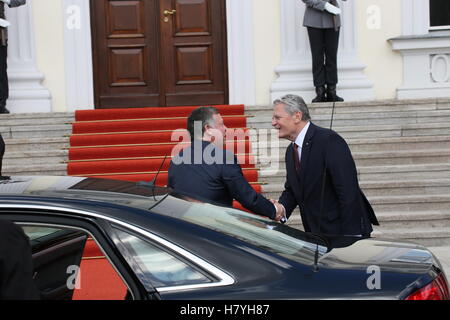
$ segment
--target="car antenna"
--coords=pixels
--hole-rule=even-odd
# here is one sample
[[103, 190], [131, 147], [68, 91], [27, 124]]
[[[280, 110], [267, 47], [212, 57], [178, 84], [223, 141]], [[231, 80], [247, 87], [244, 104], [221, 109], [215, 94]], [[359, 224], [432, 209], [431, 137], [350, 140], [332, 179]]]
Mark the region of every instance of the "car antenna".
[[[321, 231], [321, 224], [323, 217], [324, 198], [325, 188], [327, 173], [327, 169], [328, 141], [325, 150], [325, 164], [323, 173], [322, 178], [322, 187], [321, 192], [320, 209], [318, 230], [320, 235]], [[316, 244], [316, 249], [315, 253], [314, 258], [313, 272], [318, 272], [319, 270], [318, 264], [319, 252], [319, 244]], [[336, 102], [334, 100], [333, 104], [331, 118], [330, 126], [330, 130], [332, 130]]]
[[150, 182], [142, 181], [138, 182], [138, 186], [149, 187], [147, 188], [152, 188], [152, 195], [155, 201], [156, 201], [155, 195], [155, 191], [157, 178], [162, 169], [163, 166], [168, 156], [167, 154], [166, 154], [155, 176]]

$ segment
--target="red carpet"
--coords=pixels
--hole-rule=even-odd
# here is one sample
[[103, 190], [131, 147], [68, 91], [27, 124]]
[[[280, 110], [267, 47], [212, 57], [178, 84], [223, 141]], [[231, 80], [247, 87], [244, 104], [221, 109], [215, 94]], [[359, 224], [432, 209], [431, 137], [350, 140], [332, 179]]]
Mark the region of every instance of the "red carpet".
[[[132, 181], [150, 181], [154, 178], [166, 155], [168, 156], [156, 181], [157, 185], [163, 186], [167, 185], [167, 172], [172, 156], [176, 154], [183, 148], [188, 146], [189, 136], [185, 129], [187, 117], [197, 106], [186, 107], [143, 108], [119, 109], [85, 110], [76, 112], [70, 141], [68, 175], [104, 178]], [[231, 150], [237, 155], [246, 178], [259, 193], [261, 189], [258, 180], [258, 173], [255, 168], [243, 105], [224, 105], [217, 106], [229, 130], [234, 129], [236, 134], [226, 141], [226, 149]], [[235, 203], [236, 207], [243, 209], [239, 204]]]
[[97, 245], [92, 239], [88, 239], [85, 246], [79, 272], [79, 277], [78, 288], [74, 290], [72, 300], [124, 300], [127, 292], [127, 288], [123, 281], [106, 258], [103, 253]]

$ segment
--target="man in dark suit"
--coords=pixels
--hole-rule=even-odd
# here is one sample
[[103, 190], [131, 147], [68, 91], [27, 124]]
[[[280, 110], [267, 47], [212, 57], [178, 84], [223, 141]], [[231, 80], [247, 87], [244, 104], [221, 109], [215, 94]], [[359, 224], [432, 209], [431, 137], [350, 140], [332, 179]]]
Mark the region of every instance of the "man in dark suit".
[[336, 94], [336, 86], [338, 82], [337, 63], [337, 56], [341, 21], [340, 17], [341, 11], [336, 0], [303, 0], [307, 7], [304, 15], [303, 26], [307, 27], [311, 50], [312, 60], [313, 80], [317, 95], [312, 102], [340, 102], [345, 101]]
[[40, 296], [32, 278], [33, 276], [33, 268], [31, 250], [28, 238], [20, 227], [11, 222], [0, 219], [0, 300], [30, 300], [39, 299]]
[[[272, 122], [272, 126], [279, 131], [279, 138], [287, 139], [293, 142], [287, 149], [285, 158], [287, 175], [284, 190], [278, 202], [285, 207], [286, 218], [289, 218], [293, 210], [299, 206], [304, 227], [307, 232], [341, 235], [369, 236], [373, 229], [371, 224], [378, 225], [377, 219], [371, 206], [359, 186], [356, 167], [349, 148], [345, 140], [334, 131], [316, 126], [312, 123], [307, 105], [301, 97], [293, 95], [287, 95], [274, 102], [274, 110]], [[323, 179], [326, 167], [326, 179], [323, 186]]]
[[217, 109], [213, 107], [200, 107], [192, 112], [187, 121], [187, 127], [191, 137], [191, 146], [184, 149], [172, 159], [169, 169], [168, 178], [168, 186], [178, 193], [188, 198], [224, 206], [232, 206], [233, 199], [237, 200], [247, 209], [257, 214], [266, 216], [279, 222], [283, 209], [278, 203], [274, 204], [255, 191], [249, 184], [243, 175], [242, 170], [234, 154], [223, 149], [223, 140], [227, 129], [221, 116]]

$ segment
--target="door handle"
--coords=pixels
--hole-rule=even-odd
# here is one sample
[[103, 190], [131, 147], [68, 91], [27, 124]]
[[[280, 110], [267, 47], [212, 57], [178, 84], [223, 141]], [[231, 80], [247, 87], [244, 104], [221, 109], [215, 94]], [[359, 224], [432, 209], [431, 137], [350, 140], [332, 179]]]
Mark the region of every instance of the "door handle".
[[163, 13], [163, 15], [167, 17], [167, 16], [172, 15], [174, 15], [176, 12], [176, 10], [164, 10]]
[[164, 17], [163, 21], [167, 23], [168, 21], [169, 23], [169, 17], [170, 15], [174, 15], [176, 12], [176, 10], [164, 10], [163, 13]]

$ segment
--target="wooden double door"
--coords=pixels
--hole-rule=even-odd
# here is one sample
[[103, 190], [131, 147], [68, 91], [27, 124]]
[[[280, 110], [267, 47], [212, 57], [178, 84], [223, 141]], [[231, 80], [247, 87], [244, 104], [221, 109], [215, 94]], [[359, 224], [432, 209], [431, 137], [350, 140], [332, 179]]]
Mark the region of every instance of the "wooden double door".
[[91, 16], [93, 51], [95, 99], [96, 108], [113, 108], [167, 106], [228, 104], [228, 81], [225, 0], [91, 0]]

